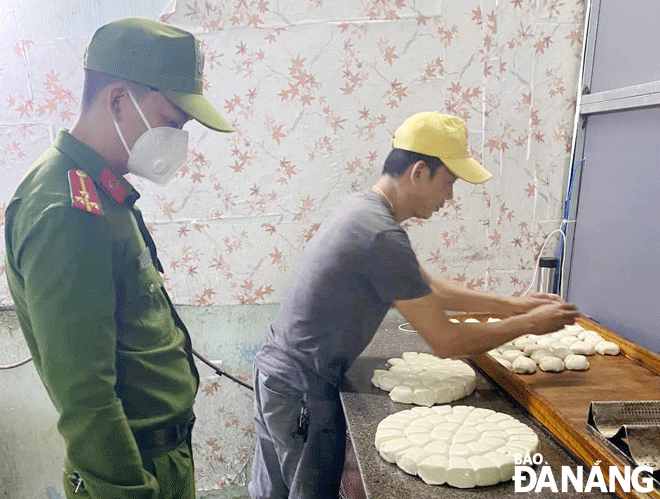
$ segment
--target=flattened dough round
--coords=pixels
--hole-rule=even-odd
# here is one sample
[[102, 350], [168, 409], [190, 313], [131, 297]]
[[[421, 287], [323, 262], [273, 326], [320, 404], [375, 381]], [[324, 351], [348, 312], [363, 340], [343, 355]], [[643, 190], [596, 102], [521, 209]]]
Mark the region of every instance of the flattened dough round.
[[387, 370], [375, 370], [371, 381], [373, 385], [388, 392], [391, 399], [396, 402], [425, 406], [429, 407], [435, 404], [447, 403], [464, 397], [472, 393], [476, 386], [476, 376], [474, 370], [464, 362], [459, 360], [443, 359], [427, 353], [405, 352], [401, 358], [394, 358], [389, 360], [391, 367]]
[[446, 483], [452, 487], [467, 488], [492, 485], [511, 479], [514, 473], [515, 454], [534, 454], [538, 448], [538, 438], [532, 429], [508, 415], [487, 409], [464, 406], [449, 407], [445, 405], [430, 408], [418, 407], [396, 413], [385, 418], [378, 425], [375, 437], [375, 445], [382, 458], [391, 463], [395, 463], [406, 473], [419, 476], [425, 483], [438, 485]]

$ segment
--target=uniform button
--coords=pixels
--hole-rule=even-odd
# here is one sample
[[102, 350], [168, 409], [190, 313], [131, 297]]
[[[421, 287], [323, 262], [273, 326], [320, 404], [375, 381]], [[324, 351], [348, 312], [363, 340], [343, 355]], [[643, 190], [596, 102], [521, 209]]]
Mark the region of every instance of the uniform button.
[[149, 292], [152, 293], [154, 292], [156, 287], [154, 283], [151, 283], [149, 286]]

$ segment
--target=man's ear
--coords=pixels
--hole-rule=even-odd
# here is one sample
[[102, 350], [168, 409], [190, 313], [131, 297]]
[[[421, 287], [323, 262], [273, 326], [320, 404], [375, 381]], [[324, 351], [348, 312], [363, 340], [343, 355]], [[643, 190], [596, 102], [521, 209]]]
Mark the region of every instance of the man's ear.
[[107, 110], [113, 119], [118, 122], [121, 122], [122, 112], [125, 108], [128, 97], [127, 89], [123, 86], [119, 84], [113, 84], [106, 87], [106, 106]]
[[412, 165], [410, 171], [410, 181], [414, 186], [422, 177], [423, 172], [427, 167], [425, 161], [419, 160]]

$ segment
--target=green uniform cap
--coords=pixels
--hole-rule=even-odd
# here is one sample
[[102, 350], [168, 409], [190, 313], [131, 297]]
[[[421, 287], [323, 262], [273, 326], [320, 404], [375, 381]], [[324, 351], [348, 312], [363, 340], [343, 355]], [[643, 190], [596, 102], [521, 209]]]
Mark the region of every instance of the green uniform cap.
[[84, 64], [84, 68], [155, 88], [176, 106], [206, 127], [223, 132], [231, 132], [235, 130], [208, 101], [203, 95], [203, 73], [204, 59], [198, 40], [189, 32], [157, 21], [135, 18], [128, 18], [115, 21], [103, 26], [96, 31], [86, 49]]

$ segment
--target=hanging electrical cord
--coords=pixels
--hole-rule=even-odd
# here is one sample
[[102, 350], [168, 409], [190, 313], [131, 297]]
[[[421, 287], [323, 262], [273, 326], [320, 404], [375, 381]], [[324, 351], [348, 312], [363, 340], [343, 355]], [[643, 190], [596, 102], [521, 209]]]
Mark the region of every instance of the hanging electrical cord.
[[[539, 253], [539, 258], [537, 258], [534, 270], [532, 282], [531, 281], [530, 285], [521, 296], [525, 296], [532, 288], [535, 282], [537, 277], [540, 259], [544, 249], [549, 240], [551, 236], [557, 233], [561, 234], [562, 239], [565, 240], [565, 235], [562, 229], [554, 229], [546, 238], [543, 244]], [[563, 275], [560, 285], [559, 293], [561, 294], [563, 287]], [[563, 252], [560, 260], [562, 263], [562, 271], [564, 266]], [[563, 223], [566, 221], [562, 221], [562, 225]]]
[[[32, 356], [22, 360], [18, 362], [6, 365], [0, 365], [0, 370], [7, 370], [17, 368], [22, 366], [28, 363], [32, 360]], [[0, 313], [7, 312], [13, 312], [14, 308], [10, 306], [0, 306]]]
[[16, 368], [26, 364], [32, 361], [32, 357], [29, 357], [25, 359], [16, 363], [11, 364], [7, 365], [0, 365], [0, 370], [7, 370]]
[[254, 391], [253, 386], [226, 372], [222, 370], [210, 361], [193, 349], [192, 352], [198, 359], [211, 368], [220, 376], [224, 376], [230, 379], [238, 384], [247, 388], [252, 391]]
[[[569, 176], [566, 198], [564, 202], [564, 212], [561, 229], [566, 236], [568, 222], [569, 223], [574, 223], [575, 221], [568, 220], [569, 216], [570, 202], [572, 197], [572, 193], [575, 177], [575, 173], [580, 164], [585, 162], [585, 158], [582, 158], [576, 162], [571, 169]], [[562, 260], [562, 267], [559, 272], [555, 276], [555, 284], [561, 282], [563, 285], [564, 275], [563, 257]], [[557, 257], [559, 258], [565, 254], [564, 248], [565, 242], [565, 236], [564, 240], [560, 241]]]
[[[230, 374], [222, 370], [221, 369], [194, 350], [193, 349], [193, 353], [197, 358], [210, 367], [220, 376], [224, 376], [241, 385], [251, 390], [254, 388], [249, 384]], [[0, 365], [0, 370], [8, 370], [20, 367], [32, 361], [32, 356], [25, 359], [16, 363], [5, 365]]]

